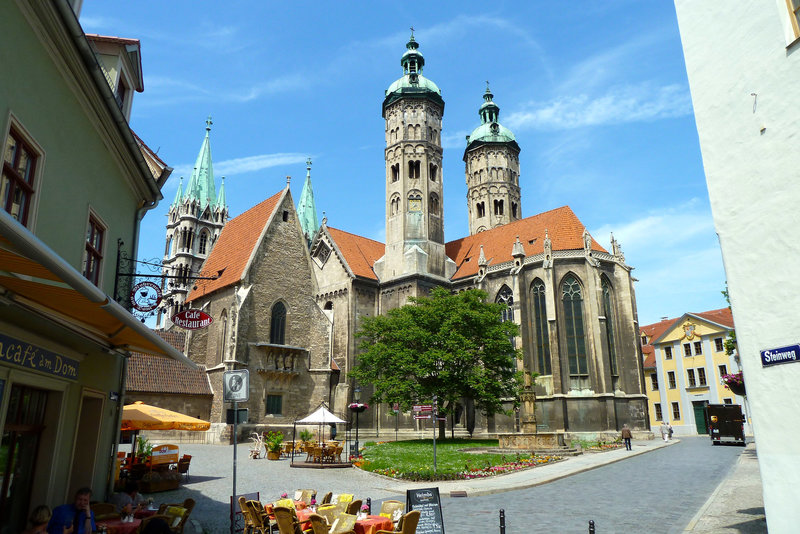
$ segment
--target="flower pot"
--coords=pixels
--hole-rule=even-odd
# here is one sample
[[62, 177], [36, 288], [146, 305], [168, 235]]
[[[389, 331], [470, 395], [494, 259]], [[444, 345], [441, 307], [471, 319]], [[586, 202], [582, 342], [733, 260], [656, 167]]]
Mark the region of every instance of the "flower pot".
[[267, 451], [267, 459], [270, 460], [279, 460], [280, 458], [280, 451]]
[[353, 412], [356, 413], [360, 413], [364, 412], [367, 408], [367, 406], [365, 405], [352, 405], [348, 408]]
[[746, 391], [744, 383], [739, 384], [735, 383], [731, 383], [727, 384], [728, 387], [735, 395], [744, 396], [746, 395]]

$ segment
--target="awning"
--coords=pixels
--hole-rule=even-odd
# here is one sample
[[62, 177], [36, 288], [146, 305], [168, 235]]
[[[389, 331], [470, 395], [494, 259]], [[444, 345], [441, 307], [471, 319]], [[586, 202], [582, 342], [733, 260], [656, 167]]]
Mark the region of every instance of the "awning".
[[149, 430], [172, 430], [205, 431], [210, 428], [210, 423], [199, 419], [137, 401], [132, 404], [123, 406], [121, 430], [126, 431]]
[[296, 421], [297, 424], [318, 424], [341, 423], [346, 423], [346, 421], [339, 418], [329, 411], [324, 405], [320, 405], [320, 407], [311, 414], [300, 420]]
[[194, 368], [196, 364], [161, 338], [137, 319], [132, 314], [87, 280], [79, 272], [6, 212], [0, 209], [0, 294], [6, 299], [52, 318], [74, 330], [87, 334], [112, 350], [134, 351], [170, 357]]

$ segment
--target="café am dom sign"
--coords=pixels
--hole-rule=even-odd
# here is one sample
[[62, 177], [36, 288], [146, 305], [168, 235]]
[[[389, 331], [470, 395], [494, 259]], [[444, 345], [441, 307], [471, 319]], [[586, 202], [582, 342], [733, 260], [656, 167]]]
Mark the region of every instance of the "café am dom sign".
[[193, 330], [205, 328], [209, 326], [213, 322], [213, 318], [209, 315], [202, 311], [197, 309], [190, 309], [174, 314], [171, 319], [175, 325], [185, 329]]

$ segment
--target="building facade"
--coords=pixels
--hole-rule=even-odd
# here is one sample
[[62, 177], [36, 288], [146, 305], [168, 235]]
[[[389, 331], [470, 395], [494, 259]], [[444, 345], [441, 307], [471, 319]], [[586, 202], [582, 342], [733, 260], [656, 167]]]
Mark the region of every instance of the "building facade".
[[800, 30], [798, 4], [795, 0], [760, 0], [723, 6], [689, 0], [676, 0], [675, 4], [715, 228], [719, 237], [752, 419], [762, 480], [767, 523], [770, 533], [794, 532], [800, 519], [800, 510], [792, 497], [793, 481], [800, 478], [800, 468], [794, 443], [800, 438], [800, 429], [791, 424], [800, 406], [795, 390], [800, 376], [800, 365], [763, 365], [761, 351], [797, 345], [800, 334], [792, 313], [787, 313], [800, 299], [800, 265], [793, 243], [800, 218], [794, 207], [800, 192], [796, 158], [791, 148], [799, 133], [798, 111], [791, 98], [786, 98], [800, 82]]
[[[447, 242], [444, 235], [441, 129], [444, 105], [439, 87], [423, 74], [424, 59], [413, 35], [401, 60], [402, 76], [385, 91], [382, 111], [385, 122], [386, 244], [330, 226], [327, 219], [310, 231], [308, 211], [317, 209], [307, 201], [295, 212], [289, 188], [228, 222], [203, 268], [207, 272], [224, 271], [220, 280], [198, 282], [187, 301], [218, 319], [207, 331], [190, 333], [188, 354], [215, 376], [230, 368], [249, 368], [251, 377], [250, 420], [254, 424], [290, 426], [295, 417], [305, 415], [323, 401], [344, 418], [357, 386], [367, 399], [370, 384], [354, 384], [348, 376], [358, 355], [357, 335], [362, 318], [382, 314], [440, 286], [456, 291], [479, 287], [493, 300], [508, 304], [507, 319], [517, 322], [522, 333], [515, 341], [522, 354], [518, 370], [541, 375], [535, 382], [536, 413], [516, 412], [490, 417], [475, 412], [468, 398], [458, 408], [457, 430], [475, 425], [477, 433], [532, 431], [614, 433], [624, 422], [639, 430], [649, 430], [637, 327], [633, 280], [618, 243], [612, 237], [611, 252], [595, 241], [568, 206], [522, 218], [518, 155], [520, 150], [513, 133], [499, 123], [499, 109], [487, 87], [479, 113], [482, 121], [469, 138], [464, 154], [470, 236]], [[360, 416], [361, 426], [369, 433], [394, 432], [395, 424], [408, 433], [425, 428], [408, 413], [395, 416], [386, 406], [375, 406]], [[221, 425], [225, 415], [221, 400], [215, 399], [211, 420]], [[303, 190], [311, 190], [309, 175]], [[219, 377], [211, 379], [218, 392]]]
[[[706, 404], [736, 404], [741, 406], [747, 420], [748, 411], [744, 397], [735, 394], [725, 385], [721, 377], [741, 371], [738, 354], [726, 354], [725, 341], [734, 328], [732, 315], [729, 307], [700, 313], [687, 313], [680, 317], [641, 327], [647, 393], [650, 404], [651, 427], [660, 425], [662, 421], [669, 422], [677, 435], [695, 435], [708, 433], [704, 412]], [[748, 422], [746, 432], [751, 433]]]
[[[105, 499], [111, 490], [127, 357], [134, 351], [168, 357], [195, 365], [130, 314], [131, 271], [119, 272], [118, 255], [135, 256], [139, 238], [139, 220], [162, 199], [160, 191], [171, 171], [127, 126], [134, 93], [143, 89], [138, 40], [84, 34], [77, 19], [76, 2], [55, 0], [47, 2], [4, 2], [0, 4], [0, 59], [4, 69], [0, 81], [0, 139], [3, 149], [0, 208], [0, 451], [0, 533], [23, 531], [31, 509], [42, 503], [51, 507], [71, 501], [76, 488], [90, 485], [99, 501]], [[122, 305], [114, 299], [124, 294]]]

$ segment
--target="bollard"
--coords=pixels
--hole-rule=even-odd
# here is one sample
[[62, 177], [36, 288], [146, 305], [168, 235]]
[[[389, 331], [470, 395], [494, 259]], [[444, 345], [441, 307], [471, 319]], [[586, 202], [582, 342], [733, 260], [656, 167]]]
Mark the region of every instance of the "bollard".
[[589, 523], [589, 534], [595, 534], [595, 522], [592, 520], [590, 520]]
[[372, 498], [368, 497], [366, 499], [366, 504], [368, 508], [367, 515], [372, 515], [371, 506], [371, 499]]
[[504, 509], [500, 509], [500, 534], [505, 534], [506, 530], [505, 519], [505, 513]]

